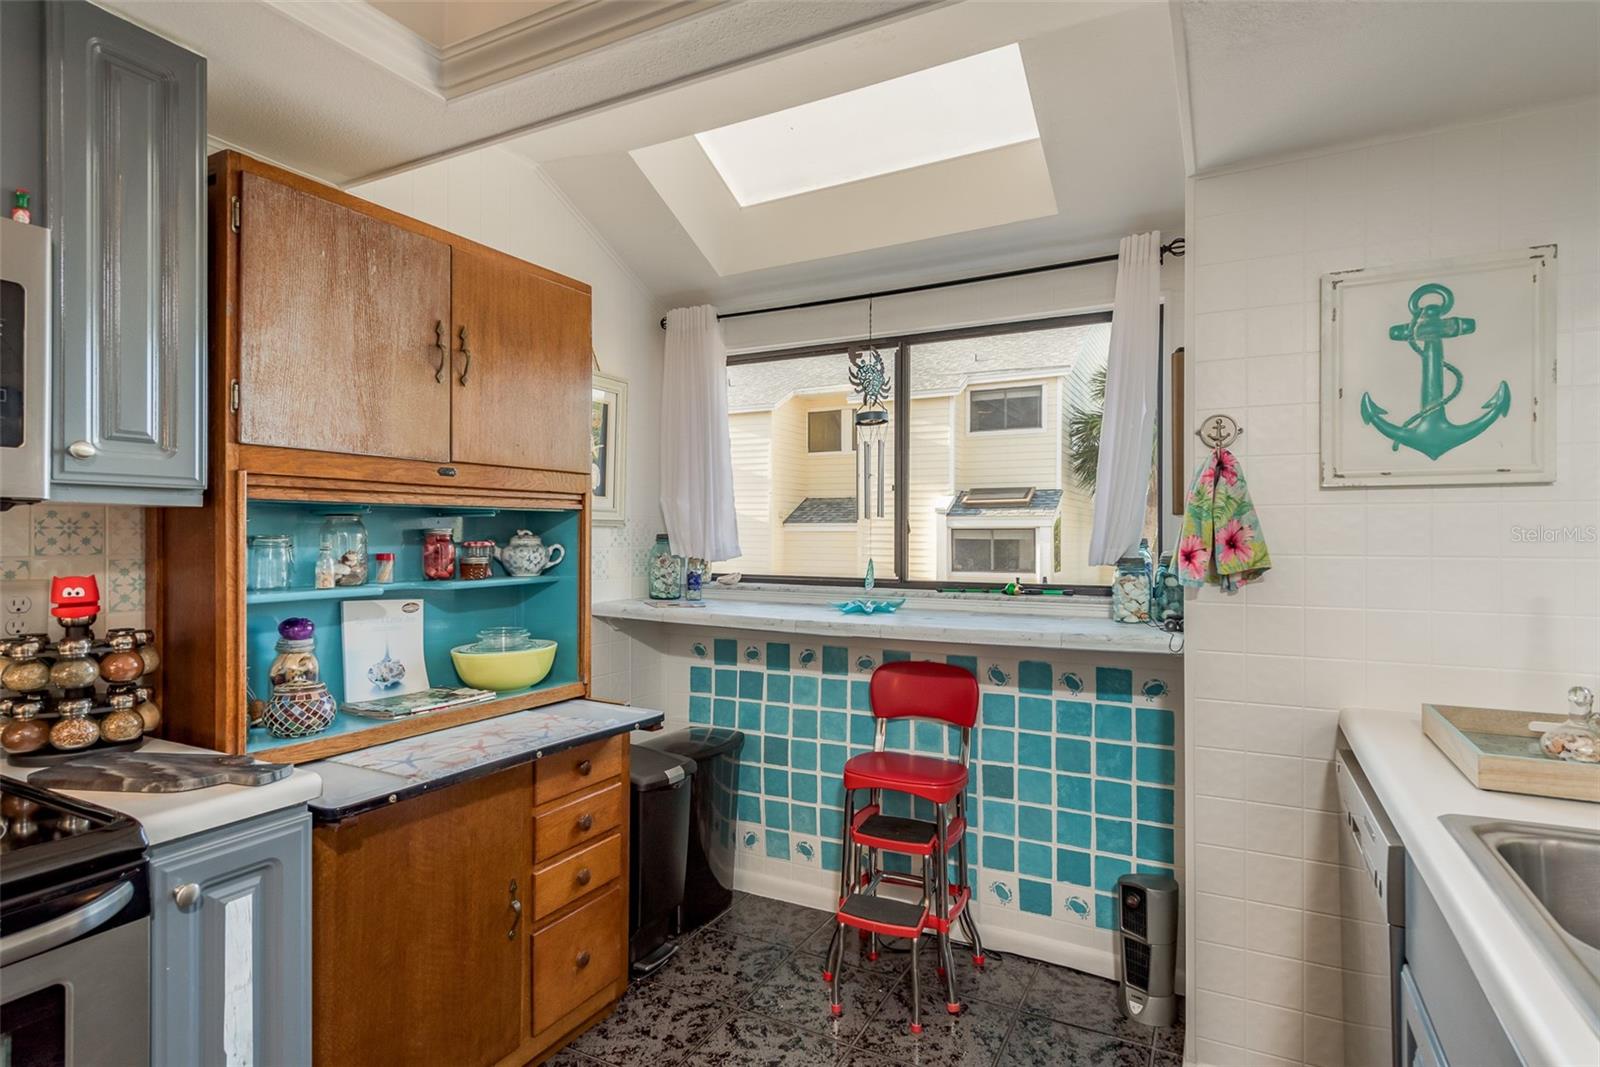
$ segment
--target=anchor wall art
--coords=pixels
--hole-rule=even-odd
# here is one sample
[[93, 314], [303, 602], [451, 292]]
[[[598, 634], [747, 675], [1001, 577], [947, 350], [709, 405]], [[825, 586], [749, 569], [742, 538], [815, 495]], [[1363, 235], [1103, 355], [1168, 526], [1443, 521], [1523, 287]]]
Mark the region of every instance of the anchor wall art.
[[1555, 480], [1555, 340], [1556, 246], [1545, 245], [1484, 256], [1461, 257], [1417, 265], [1333, 272], [1322, 277], [1321, 326], [1321, 413], [1322, 481], [1323, 487], [1537, 483]]

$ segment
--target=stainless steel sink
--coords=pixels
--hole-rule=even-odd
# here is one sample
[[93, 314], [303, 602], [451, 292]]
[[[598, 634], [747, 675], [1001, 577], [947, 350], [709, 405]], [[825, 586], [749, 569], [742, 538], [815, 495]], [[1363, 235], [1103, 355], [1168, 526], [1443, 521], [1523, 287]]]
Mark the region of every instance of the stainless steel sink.
[[1554, 961], [1596, 1026], [1600, 1026], [1600, 832], [1540, 824], [1486, 819], [1460, 815], [1444, 815], [1440, 821], [1451, 832], [1510, 910]]

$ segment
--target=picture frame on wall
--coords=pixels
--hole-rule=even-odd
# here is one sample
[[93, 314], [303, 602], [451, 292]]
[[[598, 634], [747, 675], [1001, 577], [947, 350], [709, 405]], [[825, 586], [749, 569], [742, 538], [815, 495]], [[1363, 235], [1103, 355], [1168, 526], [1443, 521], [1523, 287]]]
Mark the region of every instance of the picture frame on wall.
[[1326, 274], [1321, 279], [1321, 482], [1324, 487], [1420, 486], [1550, 483], [1556, 478], [1556, 246], [1543, 245], [1496, 253]]
[[626, 423], [628, 383], [623, 379], [595, 372], [592, 379], [591, 433], [592, 521], [595, 526], [619, 526], [625, 523]]

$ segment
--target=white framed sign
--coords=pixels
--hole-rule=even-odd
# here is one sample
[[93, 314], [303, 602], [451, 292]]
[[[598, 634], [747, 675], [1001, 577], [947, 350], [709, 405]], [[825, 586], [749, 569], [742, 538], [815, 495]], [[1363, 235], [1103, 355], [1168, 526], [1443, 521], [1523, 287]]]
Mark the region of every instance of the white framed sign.
[[626, 410], [628, 385], [627, 381], [595, 372], [592, 380], [591, 433], [592, 521], [594, 525], [623, 525], [625, 521]]
[[1321, 277], [1321, 482], [1324, 487], [1342, 487], [1548, 483], [1556, 477], [1555, 330], [1556, 246], [1545, 245], [1494, 254], [1459, 257], [1422, 264], [1345, 271]]

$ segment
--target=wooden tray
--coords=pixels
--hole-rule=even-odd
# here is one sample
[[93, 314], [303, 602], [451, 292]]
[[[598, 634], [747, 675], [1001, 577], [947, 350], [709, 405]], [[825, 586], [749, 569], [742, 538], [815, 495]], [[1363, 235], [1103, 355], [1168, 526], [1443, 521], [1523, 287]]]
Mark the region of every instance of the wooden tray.
[[1596, 802], [1600, 802], [1600, 765], [1579, 763], [1546, 756], [1539, 747], [1539, 735], [1528, 728], [1531, 722], [1561, 721], [1565, 716], [1559, 713], [1540, 713], [1426, 704], [1422, 705], [1422, 731], [1477, 788], [1481, 789]]

